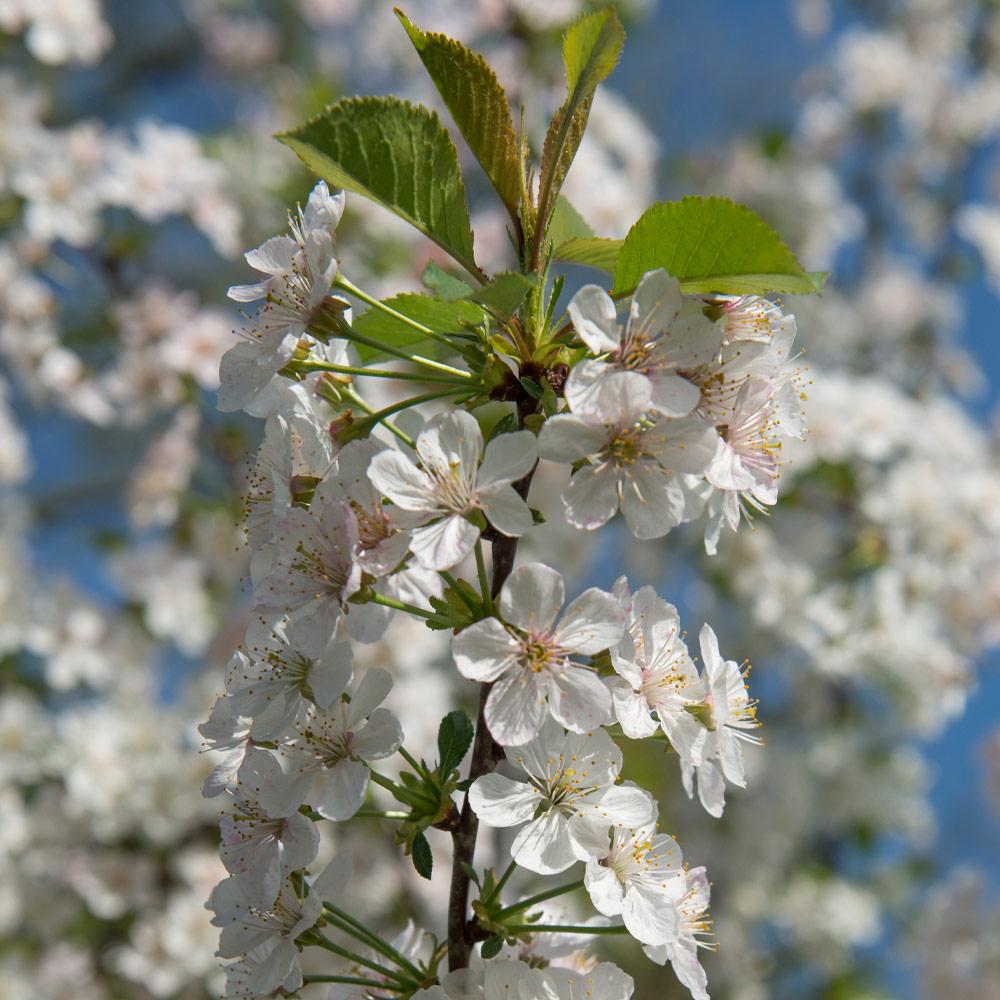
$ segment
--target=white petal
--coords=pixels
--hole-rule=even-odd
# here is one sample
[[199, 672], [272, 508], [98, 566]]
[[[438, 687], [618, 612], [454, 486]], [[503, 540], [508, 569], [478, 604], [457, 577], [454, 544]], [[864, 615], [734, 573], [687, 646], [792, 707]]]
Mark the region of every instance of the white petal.
[[576, 471], [562, 496], [568, 522], [580, 530], [595, 530], [607, 522], [616, 512], [619, 504], [617, 471], [609, 462], [598, 465], [587, 465]]
[[509, 669], [516, 665], [519, 644], [496, 618], [486, 618], [466, 628], [455, 637], [452, 644], [452, 653], [457, 669], [466, 678], [482, 682], [494, 681]]
[[555, 874], [566, 870], [577, 860], [571, 846], [565, 820], [556, 810], [550, 810], [519, 831], [511, 847], [511, 853], [518, 865], [539, 874]]
[[390, 674], [383, 669], [374, 667], [367, 670], [352, 695], [348, 717], [351, 725], [355, 725], [363, 719], [369, 716], [377, 706], [383, 702], [390, 692], [393, 686], [393, 680]]
[[591, 655], [616, 644], [624, 634], [625, 622], [624, 613], [613, 596], [597, 588], [589, 588], [567, 607], [554, 633], [554, 639], [563, 648], [587, 655]]
[[511, 573], [501, 589], [499, 608], [504, 620], [520, 629], [536, 634], [548, 632], [564, 602], [565, 596], [563, 577], [559, 572], [541, 563], [531, 563], [520, 566]]
[[616, 875], [610, 868], [600, 864], [598, 860], [591, 860], [586, 863], [584, 882], [594, 907], [602, 914], [606, 916], [615, 916], [621, 913], [624, 891]]
[[541, 458], [564, 464], [570, 464], [599, 452], [608, 442], [608, 431], [602, 422], [586, 419], [570, 414], [559, 414], [549, 418], [543, 425], [538, 438], [538, 450]]
[[672, 373], [654, 373], [649, 375], [651, 390], [650, 402], [653, 409], [669, 417], [682, 417], [690, 413], [699, 403], [701, 394], [699, 388], [685, 378]]
[[699, 798], [702, 805], [710, 815], [719, 819], [723, 814], [725, 802], [725, 780], [720, 766], [716, 760], [710, 759], [704, 761], [697, 769], [697, 778]]
[[548, 705], [551, 715], [565, 727], [573, 732], [580, 733], [589, 732], [602, 725], [610, 724], [613, 718], [610, 694], [607, 688], [597, 675], [581, 667], [569, 666], [553, 674], [549, 682], [548, 695]]
[[666, 419], [659, 422], [654, 429], [654, 433], [666, 435], [666, 440], [660, 454], [661, 462], [672, 471], [696, 475], [700, 475], [707, 469], [715, 454], [718, 438], [715, 429], [699, 417], [690, 416], [676, 419]]
[[526, 743], [537, 735], [546, 717], [547, 712], [544, 687], [532, 671], [518, 670], [501, 677], [494, 685], [490, 692], [485, 709], [485, 718], [490, 731], [496, 741], [505, 746]]
[[460, 515], [453, 514], [434, 523], [417, 529], [413, 533], [410, 547], [419, 564], [426, 569], [441, 571], [449, 570], [463, 560], [472, 550], [480, 534], [480, 529]]
[[480, 493], [480, 500], [484, 513], [491, 524], [503, 534], [509, 537], [520, 537], [532, 527], [533, 519], [530, 508], [512, 486], [504, 486], [498, 489], [494, 486], [489, 493]]
[[582, 341], [596, 354], [600, 354], [616, 350], [620, 344], [621, 330], [617, 320], [617, 312], [615, 303], [604, 289], [596, 285], [586, 285], [577, 292], [569, 303], [567, 310], [576, 331]]
[[477, 478], [477, 490], [481, 491], [492, 486], [509, 484], [526, 476], [534, 466], [537, 459], [537, 444], [535, 436], [531, 431], [524, 430], [500, 435], [488, 443]]
[[295, 812], [286, 819], [280, 840], [282, 865], [285, 872], [303, 869], [311, 863], [317, 856], [320, 836], [318, 826], [299, 812]]
[[680, 523], [685, 508], [685, 497], [679, 481], [658, 466], [648, 462], [641, 462], [632, 467], [632, 474], [622, 487], [622, 511], [630, 530], [635, 537], [642, 540], [661, 537]]
[[343, 894], [343, 890], [350, 881], [353, 875], [353, 861], [350, 853], [340, 853], [333, 858], [311, 884], [310, 895], [314, 895], [323, 901], [330, 901]]
[[286, 236], [271, 237], [255, 249], [248, 251], [244, 256], [247, 263], [256, 270], [275, 276], [291, 273], [295, 264], [295, 256], [298, 250], [298, 245], [296, 241]]
[[477, 779], [469, 789], [469, 801], [472, 809], [482, 822], [492, 827], [507, 827], [517, 825], [531, 818], [539, 801], [539, 793], [527, 783], [513, 780], [497, 773], [493, 772]]
[[610, 824], [623, 827], [639, 827], [654, 821], [656, 814], [656, 802], [644, 789], [627, 783], [610, 786], [600, 794], [595, 811]]
[[373, 456], [368, 469], [368, 475], [372, 484], [383, 494], [405, 510], [428, 512], [436, 511], [438, 506], [434, 496], [434, 484], [430, 477], [399, 452], [387, 450]]
[[381, 759], [395, 753], [403, 741], [403, 732], [398, 718], [387, 709], [377, 708], [372, 712], [363, 728], [355, 735], [352, 745], [354, 755], [366, 761]]
[[679, 916], [672, 900], [661, 891], [641, 886], [633, 886], [625, 895], [622, 908], [623, 921], [632, 936], [644, 944], [659, 945], [675, 941], [679, 935]]
[[369, 782], [369, 770], [362, 762], [345, 759], [323, 772], [322, 790], [311, 804], [323, 817], [338, 821], [346, 820], [354, 816], [362, 804]]
[[565, 384], [564, 394], [572, 412], [576, 414], [596, 414], [602, 412], [601, 395], [611, 382], [622, 371], [602, 361], [585, 359], [579, 362], [573, 367]]
[[657, 724], [652, 716], [645, 698], [641, 694], [634, 691], [628, 683], [619, 682], [611, 685], [611, 693], [615, 715], [626, 736], [633, 739], [643, 739], [656, 732]]
[[334, 641], [326, 649], [318, 662], [314, 664], [309, 673], [309, 686], [313, 693], [317, 705], [322, 709], [328, 708], [346, 689], [352, 679], [352, 652], [350, 642]]
[[425, 466], [445, 475], [450, 474], [455, 467], [472, 472], [478, 465], [483, 449], [483, 437], [478, 423], [472, 415], [463, 410], [451, 410], [434, 418], [420, 435], [417, 441], [417, 451]]

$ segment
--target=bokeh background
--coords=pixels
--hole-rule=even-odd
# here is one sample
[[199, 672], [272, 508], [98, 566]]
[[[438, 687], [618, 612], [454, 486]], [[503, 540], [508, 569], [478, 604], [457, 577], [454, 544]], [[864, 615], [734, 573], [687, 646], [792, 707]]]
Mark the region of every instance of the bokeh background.
[[[724, 193], [751, 204], [781, 231], [807, 267], [832, 272], [822, 297], [784, 302], [798, 317], [811, 435], [788, 457], [780, 507], [706, 558], [696, 531], [639, 548], [614, 529], [594, 539], [555, 530], [532, 551], [606, 587], [624, 570], [678, 603], [691, 634], [710, 618], [731, 657], [750, 656], [768, 745], [753, 758], [751, 787], [712, 822], [682, 797], [673, 760], [647, 752], [632, 773], [661, 792], [664, 820], [692, 863], [710, 866], [718, 952], [706, 958], [713, 996], [727, 1000], [999, 1000], [1000, 988], [1000, 660], [1000, 480], [994, 414], [1000, 391], [1000, 8], [986, 0], [635, 0], [620, 5], [631, 34], [622, 63], [601, 95], [565, 192], [600, 235], [621, 236], [651, 200], [696, 192]], [[202, 903], [222, 871], [215, 855], [215, 808], [198, 794], [211, 763], [196, 735], [246, 621], [241, 499], [261, 424], [214, 411], [217, 363], [241, 320], [224, 299], [228, 283], [247, 279], [240, 252], [275, 231], [312, 182], [271, 135], [343, 94], [390, 91], [435, 103], [388, 2], [334, 0], [0, 0], [0, 998], [203, 998], [219, 991], [214, 934]], [[588, 5], [582, 0], [410, 0], [409, 16], [486, 51], [536, 135], [559, 100], [559, 28]], [[447, 705], [468, 695], [449, 671], [442, 639], [402, 622], [362, 658], [394, 671], [394, 701], [412, 749], [429, 742]], [[352, 198], [339, 236], [343, 268], [355, 283], [382, 294], [415, 287], [432, 250], [381, 211]], [[335, 834], [363, 841], [365, 915], [390, 930], [411, 913], [441, 927], [443, 874], [426, 884], [394, 859], [389, 828]], [[479, 258], [499, 265], [507, 252], [502, 219], [474, 165], [469, 168]], [[631, 949], [613, 954], [637, 979], [637, 998], [681, 997], [680, 988]], [[597, 275], [570, 270], [569, 288]]]

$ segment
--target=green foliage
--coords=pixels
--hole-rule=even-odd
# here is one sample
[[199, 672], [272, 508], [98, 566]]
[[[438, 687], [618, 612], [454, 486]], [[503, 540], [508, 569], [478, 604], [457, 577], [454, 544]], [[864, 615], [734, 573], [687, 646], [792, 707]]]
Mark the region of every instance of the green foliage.
[[481, 955], [483, 959], [489, 959], [495, 957], [501, 950], [504, 944], [504, 938], [499, 935], [495, 935], [484, 941], [481, 947]]
[[559, 195], [556, 199], [550, 221], [547, 235], [553, 247], [558, 247], [566, 242], [576, 238], [586, 238], [595, 236], [594, 231], [579, 212], [565, 196]]
[[559, 260], [591, 267], [613, 273], [623, 241], [616, 239], [597, 237], [574, 237], [560, 244], [555, 244], [554, 257]]
[[[481, 307], [469, 301], [440, 299], [417, 293], [402, 293], [384, 301], [386, 305], [412, 320], [441, 334], [462, 334], [483, 323], [487, 317]], [[356, 332], [391, 347], [414, 349], [418, 345], [430, 346], [433, 342], [402, 320], [375, 308], [370, 308], [353, 322], [352, 327]], [[368, 362], [378, 355], [374, 350], [360, 345], [358, 350], [363, 361]]]
[[514, 314], [536, 282], [533, 276], [511, 272], [503, 272], [495, 276], [489, 285], [474, 290], [467, 295], [468, 299], [487, 307], [502, 318], [507, 318]]
[[394, 9], [465, 140], [512, 216], [517, 218], [521, 189], [521, 183], [517, 152], [518, 144], [508, 100], [493, 70], [479, 54], [443, 34], [425, 32], [413, 25], [399, 9]]
[[422, 282], [436, 297], [447, 300], [453, 300], [463, 298], [473, 291], [472, 287], [467, 283], [444, 270], [432, 260], [427, 266], [422, 276]]
[[440, 724], [437, 739], [439, 758], [438, 769], [441, 776], [446, 776], [459, 767], [470, 747], [474, 736], [473, 726], [466, 714], [459, 709], [447, 714]]
[[457, 578], [454, 585], [446, 587], [441, 598], [431, 595], [428, 599], [434, 612], [434, 616], [426, 620], [428, 627], [435, 630], [462, 629], [488, 616], [490, 612], [483, 608], [479, 591], [463, 578]]
[[806, 272], [775, 231], [747, 207], [719, 197], [687, 197], [677, 202], [658, 203], [650, 207], [631, 228], [619, 251], [614, 272], [614, 288], [617, 293], [631, 292], [645, 272], [661, 267], [680, 280], [685, 293], [705, 293], [760, 294], [770, 292], [807, 294], [818, 290], [817, 277]]
[[411, 855], [415, 870], [424, 878], [430, 880], [433, 872], [433, 858], [430, 846], [424, 833], [420, 832], [414, 836], [411, 846]]
[[556, 197], [579, 147], [588, 120], [590, 108], [596, 88], [615, 68], [624, 43], [625, 34], [614, 7], [609, 5], [579, 19], [570, 26], [563, 39], [563, 55], [567, 84], [566, 98], [554, 116], [545, 138], [539, 179], [538, 228], [544, 231], [552, 213]]
[[454, 143], [434, 111], [390, 97], [355, 97], [338, 102], [301, 126], [276, 137], [294, 150], [308, 167], [332, 185], [358, 193], [393, 211], [435, 242], [472, 273], [480, 275], [473, 254], [473, 240], [465, 192]]

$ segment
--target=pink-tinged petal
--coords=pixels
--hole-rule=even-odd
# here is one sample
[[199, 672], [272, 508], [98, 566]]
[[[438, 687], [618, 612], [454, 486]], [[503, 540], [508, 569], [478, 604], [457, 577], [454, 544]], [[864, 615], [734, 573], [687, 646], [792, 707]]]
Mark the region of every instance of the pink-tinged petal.
[[366, 765], [357, 761], [344, 759], [323, 772], [321, 790], [310, 804], [325, 818], [337, 821], [347, 820], [356, 814], [362, 803], [369, 784], [369, 771]]
[[494, 486], [507, 485], [521, 479], [529, 473], [537, 461], [537, 443], [534, 433], [525, 430], [500, 435], [489, 442], [486, 448], [477, 479], [477, 491], [483, 491]]
[[580, 530], [596, 530], [613, 517], [619, 506], [618, 487], [618, 472], [609, 462], [598, 465], [586, 465], [575, 472], [568, 487], [563, 491], [562, 498], [568, 522]]
[[642, 540], [661, 537], [680, 524], [685, 505], [685, 499], [681, 485], [676, 478], [666, 473], [659, 467], [648, 462], [641, 462], [632, 467], [631, 474], [622, 486], [622, 511], [630, 530], [635, 537]]
[[471, 479], [483, 452], [483, 437], [478, 423], [472, 415], [463, 410], [451, 410], [434, 418], [417, 439], [417, 451], [424, 465], [442, 475], [450, 475], [453, 469], [458, 468], [465, 470]]
[[492, 682], [517, 664], [519, 644], [496, 618], [486, 618], [466, 628], [455, 637], [452, 644], [452, 653], [458, 671], [466, 678], [481, 682]]
[[662, 890], [639, 885], [631, 887], [625, 895], [622, 907], [622, 915], [623, 921], [630, 934], [643, 944], [660, 945], [676, 941], [680, 934], [679, 915], [675, 906]]
[[599, 286], [591, 284], [580, 289], [569, 303], [567, 310], [576, 331], [582, 341], [597, 355], [616, 350], [620, 346], [621, 330], [618, 323], [616, 305], [607, 292]]
[[608, 442], [609, 432], [602, 422], [587, 420], [572, 414], [559, 414], [549, 418], [543, 425], [538, 438], [539, 457], [563, 464], [570, 464], [599, 452]]
[[442, 571], [451, 569], [470, 554], [480, 534], [480, 529], [460, 515], [455, 514], [429, 525], [417, 529], [413, 532], [410, 548], [418, 563], [426, 569]]
[[518, 670], [509, 673], [498, 680], [490, 691], [485, 711], [487, 726], [496, 741], [505, 746], [523, 744], [534, 738], [543, 724], [547, 714], [544, 686], [539, 682], [537, 675], [530, 671]]
[[555, 810], [549, 810], [537, 819], [529, 823], [519, 831], [511, 847], [511, 853], [518, 865], [539, 874], [554, 874], [567, 870], [577, 859], [573, 852], [565, 818]]
[[509, 537], [520, 537], [532, 527], [533, 519], [530, 508], [512, 486], [492, 487], [489, 493], [480, 493], [482, 508], [488, 520], [498, 531]]
[[394, 754], [403, 742], [403, 734], [399, 720], [392, 712], [382, 708], [377, 708], [372, 712], [363, 728], [357, 732], [352, 742], [353, 754], [365, 761], [381, 759]]
[[625, 616], [619, 604], [612, 595], [597, 588], [590, 588], [579, 596], [567, 607], [554, 632], [554, 640], [563, 648], [586, 655], [591, 655], [616, 644], [622, 637], [625, 627]]
[[598, 860], [589, 860], [586, 864], [584, 879], [585, 885], [594, 906], [600, 913], [606, 916], [615, 916], [621, 913], [624, 896], [624, 890], [616, 875], [610, 868], [600, 864]]
[[564, 581], [559, 572], [541, 563], [531, 563], [520, 566], [511, 573], [501, 589], [499, 608], [503, 619], [518, 628], [534, 634], [548, 633], [565, 601]]
[[477, 779], [469, 789], [469, 801], [472, 809], [482, 822], [492, 827], [505, 827], [514, 826], [531, 819], [540, 800], [540, 793], [527, 783], [513, 780], [494, 772]]
[[430, 477], [399, 452], [387, 450], [373, 456], [368, 469], [368, 476], [374, 487], [396, 504], [406, 510], [424, 512], [435, 512], [438, 508], [434, 495], [435, 486]]
[[671, 373], [651, 373], [649, 377], [651, 386], [650, 407], [667, 417], [682, 417], [688, 415], [699, 403], [701, 393], [697, 386], [681, 376]]
[[551, 674], [548, 690], [548, 704], [551, 715], [566, 728], [575, 733], [585, 733], [612, 722], [613, 718], [610, 693], [602, 680], [595, 674], [581, 667], [569, 666]]

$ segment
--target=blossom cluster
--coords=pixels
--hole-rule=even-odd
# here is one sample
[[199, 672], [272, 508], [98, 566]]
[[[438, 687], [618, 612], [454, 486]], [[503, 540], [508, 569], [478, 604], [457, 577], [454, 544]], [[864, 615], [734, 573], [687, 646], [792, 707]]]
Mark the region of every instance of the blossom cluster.
[[[253, 619], [227, 670], [226, 688], [200, 732], [224, 757], [206, 782], [205, 795], [225, 797], [221, 859], [230, 873], [211, 898], [232, 995], [262, 995], [303, 985], [299, 950], [316, 942], [321, 914], [333, 912], [351, 861], [341, 855], [313, 880], [304, 877], [320, 849], [314, 821], [345, 822], [361, 811], [373, 783], [410, 802], [378, 764], [399, 753], [413, 765], [398, 718], [382, 705], [392, 686], [391, 675], [374, 667], [355, 677], [352, 644], [379, 641], [394, 610], [431, 622], [447, 595], [463, 593], [454, 576], [475, 559], [482, 597], [463, 596], [470, 619], [453, 623], [452, 657], [458, 674], [485, 686], [483, 723], [507, 757], [504, 769], [473, 776], [467, 803], [487, 826], [520, 828], [510, 848], [514, 865], [548, 876], [585, 862], [585, 886], [598, 913], [636, 938], [653, 961], [671, 964], [696, 998], [708, 997], [697, 950], [707, 926], [708, 884], [703, 868], [687, 868], [675, 840], [657, 831], [658, 805], [650, 792], [620, 778], [623, 756], [609, 732], [629, 741], [659, 734], [677, 753], [685, 786], [714, 817], [723, 812], [726, 783], [746, 786], [742, 742], [755, 743], [756, 713], [741, 666], [724, 658], [709, 624], [700, 631], [701, 671], [688, 651], [677, 610], [647, 586], [633, 593], [623, 577], [610, 593], [592, 586], [566, 605], [564, 576], [543, 562], [522, 562], [489, 593], [483, 540], [517, 539], [536, 530], [526, 488], [540, 459], [576, 465], [562, 501], [571, 527], [597, 529], [622, 505], [627, 523], [639, 537], [656, 537], [709, 506], [711, 550], [723, 517], [737, 528], [741, 501], [756, 507], [775, 501], [778, 439], [785, 424], [802, 433], [789, 356], [795, 321], [764, 299], [689, 300], [662, 270], [645, 275], [620, 327], [612, 300], [594, 285], [577, 292], [567, 311], [583, 348], [564, 385], [566, 412], [549, 415], [537, 435], [530, 429], [484, 431], [469, 411], [452, 408], [413, 422], [415, 437], [388, 419], [407, 403], [375, 412], [353, 385], [365, 376], [352, 342], [351, 305], [337, 289], [357, 290], [339, 274], [335, 236], [345, 200], [321, 182], [289, 222], [289, 235], [270, 238], [245, 256], [264, 280], [230, 289], [231, 298], [260, 306], [222, 362], [220, 403], [267, 419], [247, 501], [247, 535], [252, 549]], [[493, 979], [520, 975], [513, 966], [497, 971], [488, 960], [483, 996], [493, 996]], [[451, 392], [460, 395], [467, 373], [439, 364]], [[445, 797], [442, 816], [457, 815], [457, 805]], [[600, 996], [630, 995], [608, 985]], [[558, 977], [544, 987], [561, 997]]]

